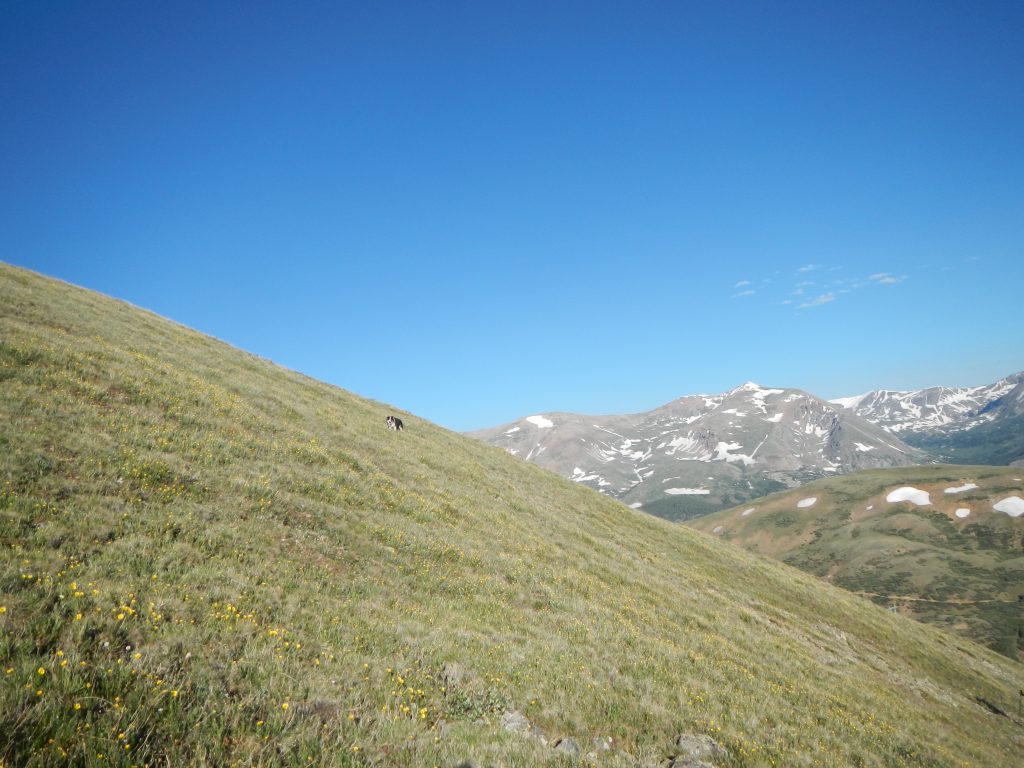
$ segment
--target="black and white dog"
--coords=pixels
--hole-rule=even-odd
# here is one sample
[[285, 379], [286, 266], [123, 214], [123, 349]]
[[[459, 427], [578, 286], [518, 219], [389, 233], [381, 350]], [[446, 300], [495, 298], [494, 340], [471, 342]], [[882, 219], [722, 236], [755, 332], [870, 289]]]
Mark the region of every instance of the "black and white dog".
[[405, 429], [401, 419], [392, 415], [386, 416], [386, 422], [389, 429], [397, 431], [401, 431]]

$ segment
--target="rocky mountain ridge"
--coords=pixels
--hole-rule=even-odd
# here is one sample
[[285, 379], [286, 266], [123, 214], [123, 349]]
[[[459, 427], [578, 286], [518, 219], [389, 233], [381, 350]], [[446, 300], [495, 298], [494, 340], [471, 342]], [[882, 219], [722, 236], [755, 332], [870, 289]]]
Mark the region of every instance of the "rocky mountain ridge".
[[938, 430], [969, 429], [998, 419], [1003, 409], [1024, 413], [1024, 372], [1019, 372], [988, 385], [969, 387], [949, 387], [939, 386], [907, 391], [875, 390], [856, 396], [833, 399], [831, 403], [841, 406], [892, 433], [922, 433]]
[[751, 381], [720, 395], [687, 395], [652, 411], [638, 414], [598, 417], [565, 413], [533, 415], [502, 426], [472, 433], [475, 437], [643, 510], [674, 520], [705, 514], [775, 490], [791, 487], [822, 477], [863, 469], [928, 463], [930, 457], [852, 412], [797, 389], [763, 387]]
[[1024, 371], [1006, 377], [992, 384], [974, 387], [937, 387], [908, 391], [875, 390], [858, 396], [837, 399], [831, 401], [913, 445], [947, 462], [1002, 465], [1020, 462], [1024, 457]]

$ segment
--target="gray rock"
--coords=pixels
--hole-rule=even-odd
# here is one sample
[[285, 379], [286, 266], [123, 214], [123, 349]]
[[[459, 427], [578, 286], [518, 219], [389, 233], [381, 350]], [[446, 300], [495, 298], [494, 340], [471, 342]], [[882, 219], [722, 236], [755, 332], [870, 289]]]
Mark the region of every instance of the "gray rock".
[[511, 711], [502, 715], [501, 720], [501, 726], [505, 731], [522, 734], [529, 734], [531, 731], [531, 723], [520, 711]]
[[724, 748], [709, 736], [700, 734], [683, 734], [677, 737], [675, 745], [681, 752], [672, 763], [672, 768], [698, 768], [707, 764], [700, 761], [725, 759], [728, 755]]
[[566, 737], [555, 742], [554, 749], [574, 757], [578, 757], [581, 753], [581, 749], [578, 743], [574, 739]]
[[591, 743], [591, 751], [587, 753], [587, 758], [591, 760], [596, 760], [599, 755], [611, 751], [611, 743], [610, 739], [602, 737], [595, 737]]
[[720, 743], [710, 736], [694, 733], [684, 733], [676, 738], [676, 747], [684, 753], [681, 757], [697, 758], [701, 760], [721, 760], [729, 756]]

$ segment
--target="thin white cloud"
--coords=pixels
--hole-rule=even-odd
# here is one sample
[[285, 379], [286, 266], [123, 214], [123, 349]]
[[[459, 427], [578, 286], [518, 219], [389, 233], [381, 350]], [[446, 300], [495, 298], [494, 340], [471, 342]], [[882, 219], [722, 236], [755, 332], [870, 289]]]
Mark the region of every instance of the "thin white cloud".
[[802, 309], [816, 307], [834, 301], [836, 297], [835, 293], [830, 292], [825, 294], [822, 294], [807, 302], [800, 304], [798, 308]]
[[751, 281], [749, 280], [740, 280], [735, 284], [734, 288], [740, 288], [742, 287], [751, 285]]
[[744, 297], [754, 295], [757, 291], [750, 289], [734, 294], [734, 297]]
[[888, 285], [897, 284], [907, 279], [908, 275], [896, 276], [889, 273], [884, 272], [880, 273], [876, 273], [869, 276], [869, 280], [870, 280], [878, 284]]
[[803, 274], [820, 268], [822, 265], [811, 263], [801, 267], [796, 270], [797, 274]]
[[797, 288], [804, 287], [812, 285], [814, 285], [814, 281], [805, 280], [803, 280], [795, 284]]

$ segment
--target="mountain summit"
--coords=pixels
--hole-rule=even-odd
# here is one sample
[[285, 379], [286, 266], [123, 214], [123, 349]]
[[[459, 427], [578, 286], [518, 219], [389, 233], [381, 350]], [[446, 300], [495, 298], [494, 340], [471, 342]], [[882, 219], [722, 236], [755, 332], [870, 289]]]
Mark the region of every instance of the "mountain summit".
[[647, 413], [599, 417], [562, 413], [537, 415], [471, 435], [555, 472], [659, 516], [681, 519], [714, 511], [770, 492], [823, 477], [864, 469], [927, 463], [929, 457], [876, 425], [843, 408], [797, 389], [764, 387], [750, 380], [723, 394], [685, 396]]

